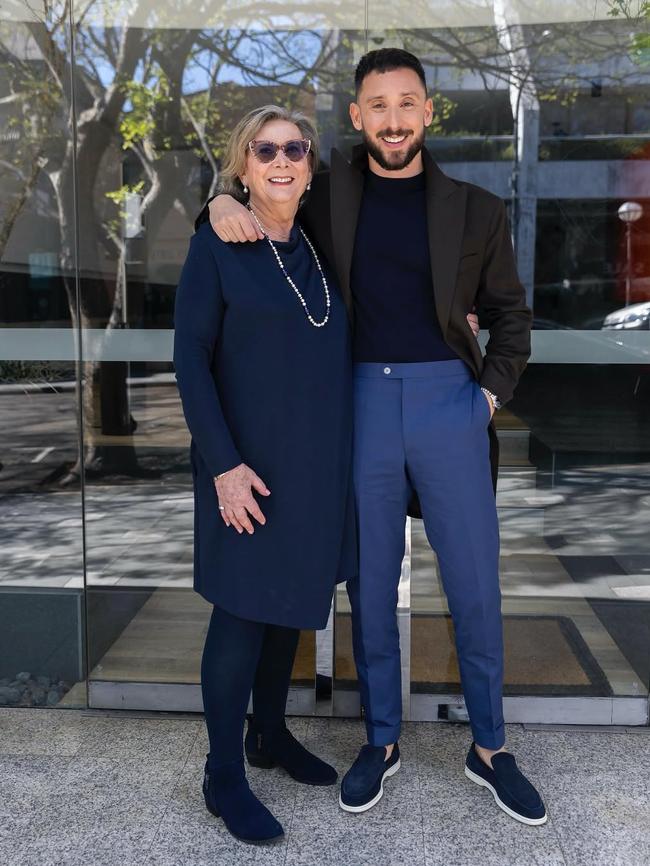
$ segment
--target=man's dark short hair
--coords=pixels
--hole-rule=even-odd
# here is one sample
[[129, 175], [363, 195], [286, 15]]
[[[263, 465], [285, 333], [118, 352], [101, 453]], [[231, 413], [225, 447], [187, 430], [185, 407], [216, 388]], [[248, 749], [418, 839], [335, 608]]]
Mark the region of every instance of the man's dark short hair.
[[416, 56], [407, 51], [397, 48], [384, 48], [368, 52], [360, 59], [355, 72], [355, 90], [358, 97], [364, 79], [371, 73], [375, 72], [384, 73], [403, 68], [413, 69], [419, 77], [426, 93], [427, 87], [425, 73], [421, 62]]

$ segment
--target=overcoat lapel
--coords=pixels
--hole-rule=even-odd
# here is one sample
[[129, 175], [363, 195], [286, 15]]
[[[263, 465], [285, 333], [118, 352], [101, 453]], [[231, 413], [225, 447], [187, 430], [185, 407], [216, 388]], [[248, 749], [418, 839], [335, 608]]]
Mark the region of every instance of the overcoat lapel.
[[446, 337], [455, 285], [465, 224], [466, 188], [455, 183], [442, 172], [426, 149], [423, 149], [427, 202], [427, 215], [429, 247], [435, 306], [443, 337]]
[[361, 168], [365, 149], [361, 148], [363, 153], [359, 155], [359, 148], [355, 148], [355, 157], [350, 164], [338, 150], [333, 149], [331, 155], [330, 188], [330, 209], [331, 229], [336, 267], [339, 282], [344, 300], [351, 316], [353, 307], [350, 278], [357, 224], [363, 194], [364, 178]]

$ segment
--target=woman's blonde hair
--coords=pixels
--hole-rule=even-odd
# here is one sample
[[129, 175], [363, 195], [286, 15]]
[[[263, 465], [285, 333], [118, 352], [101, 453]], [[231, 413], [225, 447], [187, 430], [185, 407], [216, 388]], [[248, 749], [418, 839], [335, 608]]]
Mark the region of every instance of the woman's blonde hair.
[[310, 151], [307, 157], [310, 161], [311, 172], [315, 173], [319, 164], [319, 141], [317, 131], [312, 121], [305, 115], [300, 112], [272, 104], [268, 104], [252, 110], [245, 114], [232, 131], [227, 143], [218, 185], [218, 192], [229, 194], [242, 203], [247, 202], [247, 196], [244, 192], [240, 177], [245, 172], [248, 147], [249, 142], [255, 139], [262, 127], [269, 121], [282, 120], [295, 124], [300, 130], [302, 137], [311, 141]]

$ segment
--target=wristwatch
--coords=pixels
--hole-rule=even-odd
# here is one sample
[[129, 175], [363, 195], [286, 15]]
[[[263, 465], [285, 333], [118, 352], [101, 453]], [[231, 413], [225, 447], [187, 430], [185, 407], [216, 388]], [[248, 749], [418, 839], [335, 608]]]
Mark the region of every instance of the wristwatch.
[[493, 404], [495, 411], [501, 408], [502, 404], [497, 395], [492, 392], [485, 387], [481, 387], [481, 389], [491, 400]]

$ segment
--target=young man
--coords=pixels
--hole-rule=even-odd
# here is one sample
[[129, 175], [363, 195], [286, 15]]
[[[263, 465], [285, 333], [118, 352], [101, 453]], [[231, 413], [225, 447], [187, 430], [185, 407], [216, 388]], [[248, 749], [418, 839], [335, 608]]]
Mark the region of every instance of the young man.
[[[354, 328], [355, 414], [354, 480], [359, 532], [359, 577], [347, 583], [352, 612], [353, 642], [368, 739], [341, 784], [340, 807], [356, 813], [370, 809], [382, 796], [384, 779], [398, 771], [401, 716], [400, 652], [396, 613], [406, 514], [423, 517], [427, 536], [437, 556], [453, 622], [463, 690], [474, 739], [466, 760], [465, 775], [491, 791], [499, 807], [524, 824], [544, 824], [547, 812], [539, 795], [506, 750], [502, 709], [503, 651], [498, 570], [499, 542], [495, 496], [498, 455], [492, 413], [510, 398], [529, 357], [531, 313], [517, 275], [504, 204], [497, 196], [472, 184], [451, 180], [439, 169], [424, 147], [425, 130], [434, 115], [420, 60], [400, 49], [382, 49], [363, 56], [355, 72], [356, 101], [349, 106], [352, 124], [363, 136], [350, 164], [334, 149], [330, 171], [316, 174], [300, 221], [336, 268]], [[222, 195], [210, 203], [210, 220], [222, 240], [256, 240], [260, 235], [246, 208]], [[483, 358], [466, 316], [475, 306], [491, 334]]]

